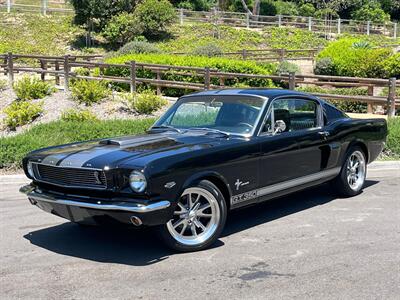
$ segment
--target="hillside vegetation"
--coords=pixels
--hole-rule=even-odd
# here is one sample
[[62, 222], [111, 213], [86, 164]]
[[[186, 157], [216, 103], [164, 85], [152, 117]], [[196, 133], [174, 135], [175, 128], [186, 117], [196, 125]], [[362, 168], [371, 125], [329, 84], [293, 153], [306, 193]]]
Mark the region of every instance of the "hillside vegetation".
[[50, 16], [42, 16], [39, 14], [22, 14], [16, 13], [10, 14], [4, 13], [0, 13], [0, 53], [4, 53], [11, 52], [21, 54], [35, 54], [62, 55], [73, 50], [77, 38], [84, 33], [82, 28], [72, 25], [72, 16], [62, 16], [58, 15]]

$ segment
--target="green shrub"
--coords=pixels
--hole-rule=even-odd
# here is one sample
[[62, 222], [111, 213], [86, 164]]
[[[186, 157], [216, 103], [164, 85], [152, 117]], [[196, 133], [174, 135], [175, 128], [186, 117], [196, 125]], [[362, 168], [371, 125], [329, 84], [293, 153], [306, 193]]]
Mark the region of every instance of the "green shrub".
[[102, 32], [102, 34], [110, 44], [115, 45], [122, 45], [128, 42], [133, 40], [135, 37], [140, 36], [143, 32], [143, 27], [141, 23], [137, 19], [133, 13], [122, 12], [124, 13], [113, 16], [107, 23]]
[[390, 15], [384, 12], [384, 11], [381, 7], [380, 3], [375, 1], [367, 1], [366, 3], [352, 13], [351, 16], [353, 19], [367, 21], [376, 22], [380, 22], [382, 23], [390, 20]]
[[296, 3], [291, 2], [287, 1], [277, 0], [278, 1], [274, 1], [274, 2], [276, 9], [276, 14], [281, 15], [289, 15], [294, 16], [299, 15], [298, 9]]
[[71, 91], [73, 99], [80, 103], [82, 103], [88, 106], [94, 103], [98, 103], [109, 95], [110, 91], [107, 87], [105, 82], [101, 81], [91, 80], [80, 79], [75, 81], [71, 87]]
[[159, 53], [162, 51], [154, 44], [150, 43], [146, 41], [133, 41], [126, 44], [117, 51], [121, 55], [129, 54], [150, 53]]
[[384, 153], [396, 159], [400, 159], [400, 120], [399, 116], [394, 118], [389, 118], [388, 121], [388, 135], [386, 145], [384, 151]]
[[56, 90], [49, 83], [42, 81], [38, 78], [32, 77], [26, 75], [13, 84], [13, 88], [15, 92], [18, 99], [23, 100], [41, 99], [48, 95], [52, 94]]
[[1, 151], [0, 152], [0, 168], [11, 167], [20, 167], [22, 159], [29, 152], [40, 148], [69, 143], [108, 137], [113, 136], [138, 134], [143, 133], [154, 123], [154, 119], [150, 118], [141, 120], [111, 120], [94, 122], [92, 121], [57, 121], [45, 124], [37, 125], [22, 133], [11, 137], [0, 138]]
[[[215, 3], [213, 0], [188, 0], [180, 1], [178, 0], [179, 2], [177, 6], [179, 8], [198, 11], [209, 11], [210, 9]], [[174, 1], [172, 1], [172, 3], [177, 3]]]
[[82, 110], [70, 109], [65, 111], [64, 111], [61, 116], [61, 120], [66, 121], [76, 121], [80, 122], [87, 121], [95, 121], [99, 119], [90, 111], [88, 110]]
[[279, 74], [291, 73], [292, 72], [298, 74], [300, 73], [300, 69], [297, 65], [286, 60], [283, 61], [278, 64], [278, 65], [276, 73]]
[[[267, 63], [259, 64], [253, 61], [247, 61], [216, 57], [211, 58], [196, 56], [175, 56], [164, 54], [137, 54], [135, 55], [127, 55], [111, 58], [105, 61], [108, 63], [122, 64], [131, 61], [179, 66], [199, 67], [203, 68], [208, 67], [212, 69], [217, 69], [221, 71], [228, 72], [267, 75], [275, 74], [276, 65]], [[225, 80], [225, 86], [233, 86], [237, 83], [243, 83], [252, 87], [273, 87], [275, 86], [270, 79], [257, 79], [234, 78]], [[199, 83], [204, 83], [204, 76], [185, 75], [171, 71], [163, 74], [162, 79], [167, 80], [181, 81]], [[105, 71], [105, 75], [129, 77], [129, 68], [120, 68], [115, 67], [109, 68]], [[156, 78], [154, 73], [149, 70], [144, 70], [138, 67], [137, 72], [137, 78]], [[179, 96], [189, 91], [172, 88], [166, 88], [162, 91], [169, 96]], [[211, 78], [211, 84], [219, 84], [219, 78]], [[126, 84], [125, 89], [129, 88]]]
[[397, 53], [391, 56], [383, 62], [383, 67], [386, 72], [388, 77], [393, 77], [400, 78], [400, 53]]
[[139, 3], [136, 7], [134, 13], [137, 20], [143, 27], [143, 35], [147, 38], [153, 38], [158, 37], [163, 34], [167, 31], [167, 27], [175, 20], [176, 16], [175, 11], [171, 3], [167, 0], [145, 0]]
[[31, 122], [40, 115], [43, 111], [43, 104], [41, 103], [38, 104], [27, 101], [13, 101], [9, 106], [4, 109], [4, 113], [6, 114], [5, 123], [9, 128], [14, 129], [19, 126], [27, 124]]
[[362, 40], [354, 38], [343, 38], [339, 40], [332, 42], [317, 55], [317, 62], [323, 58], [330, 58], [332, 62], [332, 69], [334, 73], [327, 75], [345, 76], [368, 77], [384, 77], [386, 73], [383, 67], [384, 62], [393, 52], [389, 49], [384, 48], [377, 49], [355, 48], [354, 49], [353, 44]]
[[274, 1], [270, 0], [261, 0], [260, 3], [260, 15], [268, 15], [270, 16], [275, 15], [277, 14], [277, 10]]
[[146, 115], [150, 114], [164, 106], [169, 102], [161, 97], [154, 94], [154, 92], [150, 90], [146, 90], [139, 93], [130, 93], [124, 94], [123, 98], [126, 105], [129, 109], [134, 110], [140, 114], [146, 114]]
[[[306, 87], [301, 87], [297, 88], [297, 90], [309, 93], [333, 94], [340, 95], [368, 95], [368, 90], [365, 88], [343, 88], [325, 89], [321, 87], [315, 86], [311, 87], [310, 85]], [[341, 110], [346, 112], [357, 113], [367, 113], [367, 104], [358, 101], [338, 100], [333, 100], [327, 99], [327, 101], [331, 103]]]
[[314, 72], [317, 75], [331, 75], [336, 73], [334, 64], [333, 63], [331, 58], [329, 57], [325, 57], [318, 60], [317, 61], [315, 65]]
[[221, 48], [217, 45], [215, 44], [206, 44], [208, 45], [199, 46], [194, 49], [193, 53], [194, 55], [211, 57], [220, 56], [224, 53], [223, 52]]
[[7, 80], [0, 80], [0, 92], [6, 89], [7, 89], [8, 85], [8, 84]]
[[299, 15], [304, 16], [314, 16], [316, 10], [314, 6], [310, 3], [303, 3], [299, 8]]

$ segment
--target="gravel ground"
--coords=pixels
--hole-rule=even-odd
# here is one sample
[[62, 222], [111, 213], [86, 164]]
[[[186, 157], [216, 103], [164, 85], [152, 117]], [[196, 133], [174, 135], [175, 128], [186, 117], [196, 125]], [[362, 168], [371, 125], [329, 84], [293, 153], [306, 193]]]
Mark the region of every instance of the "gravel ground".
[[[141, 119], [151, 117], [158, 117], [165, 112], [174, 100], [175, 99], [169, 98], [169, 104], [150, 115], [141, 115], [126, 108], [123, 102], [117, 93], [113, 93], [110, 98], [106, 99], [100, 103], [88, 107], [82, 104], [79, 104], [72, 99], [70, 93], [64, 93], [63, 91], [59, 91], [40, 100], [31, 100], [35, 103], [43, 102], [44, 113], [32, 122], [29, 124], [19, 127], [15, 130], [10, 130], [0, 121], [0, 137], [16, 135], [38, 124], [46, 123], [60, 119], [63, 112], [69, 109], [87, 109], [96, 115], [98, 119], [102, 120], [113, 119]], [[0, 91], [0, 120], [4, 120], [5, 114], [2, 112], [4, 108], [11, 104], [14, 99], [16, 99], [15, 93], [11, 89]]]

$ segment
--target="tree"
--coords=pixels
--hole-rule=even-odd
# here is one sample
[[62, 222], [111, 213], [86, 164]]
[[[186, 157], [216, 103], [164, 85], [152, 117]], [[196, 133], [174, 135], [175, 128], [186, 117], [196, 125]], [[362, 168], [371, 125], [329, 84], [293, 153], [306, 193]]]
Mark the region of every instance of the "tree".
[[88, 24], [88, 22], [94, 22], [96, 25], [94, 29], [101, 30], [112, 16], [116, 15], [122, 12], [132, 12], [136, 4], [135, 0], [70, 0], [71, 3], [75, 10], [74, 23], [81, 25]]

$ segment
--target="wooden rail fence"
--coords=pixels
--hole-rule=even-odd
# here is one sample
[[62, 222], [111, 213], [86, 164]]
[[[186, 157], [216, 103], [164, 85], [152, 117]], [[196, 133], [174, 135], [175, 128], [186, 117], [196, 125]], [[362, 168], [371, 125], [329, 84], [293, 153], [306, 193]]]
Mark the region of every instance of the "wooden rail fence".
[[[361, 96], [338, 95], [334, 93], [334, 88], [332, 94], [324, 94], [312, 93], [322, 98], [346, 101], [356, 101], [368, 104], [368, 112], [373, 112], [373, 105], [379, 105], [385, 107], [389, 116], [395, 115], [396, 107], [400, 107], [400, 99], [396, 98], [396, 86], [400, 84], [400, 80], [395, 78], [385, 79], [316, 75], [298, 75], [293, 73], [276, 75], [265, 75], [223, 72], [216, 69], [154, 64], [131, 61], [125, 64], [112, 64], [96, 61], [99, 56], [57, 56], [23, 55], [9, 53], [0, 56], [0, 73], [8, 76], [10, 87], [13, 83], [15, 73], [33, 73], [40, 74], [42, 80], [46, 80], [46, 75], [53, 76], [56, 84], [62, 86], [64, 90], [69, 91], [70, 78], [78, 78], [90, 80], [103, 80], [109, 82], [124, 83], [130, 86], [131, 93], [136, 91], [138, 85], [143, 84], [157, 87], [157, 93], [161, 93], [162, 88], [174, 88], [188, 90], [206, 90], [227, 87], [225, 83], [229, 80], [245, 79], [264, 80], [268, 79], [278, 83], [284, 83], [290, 89], [303, 86], [346, 87], [366, 87], [369, 95]], [[177, 80], [163, 79], [164, 75], [171, 74], [195, 77], [199, 79], [195, 82], [190, 82], [183, 79]], [[83, 76], [76, 72], [76, 68], [99, 69], [99, 76]], [[108, 68], [116, 68], [124, 70], [127, 76], [113, 76], [105, 75]], [[380, 89], [385, 86], [388, 90], [388, 96], [375, 96], [376, 89]], [[152, 74], [151, 78], [144, 78], [138, 77], [138, 70], [146, 70]], [[37, 65], [32, 66], [32, 62], [26, 63], [26, 59], [36, 61]]]

